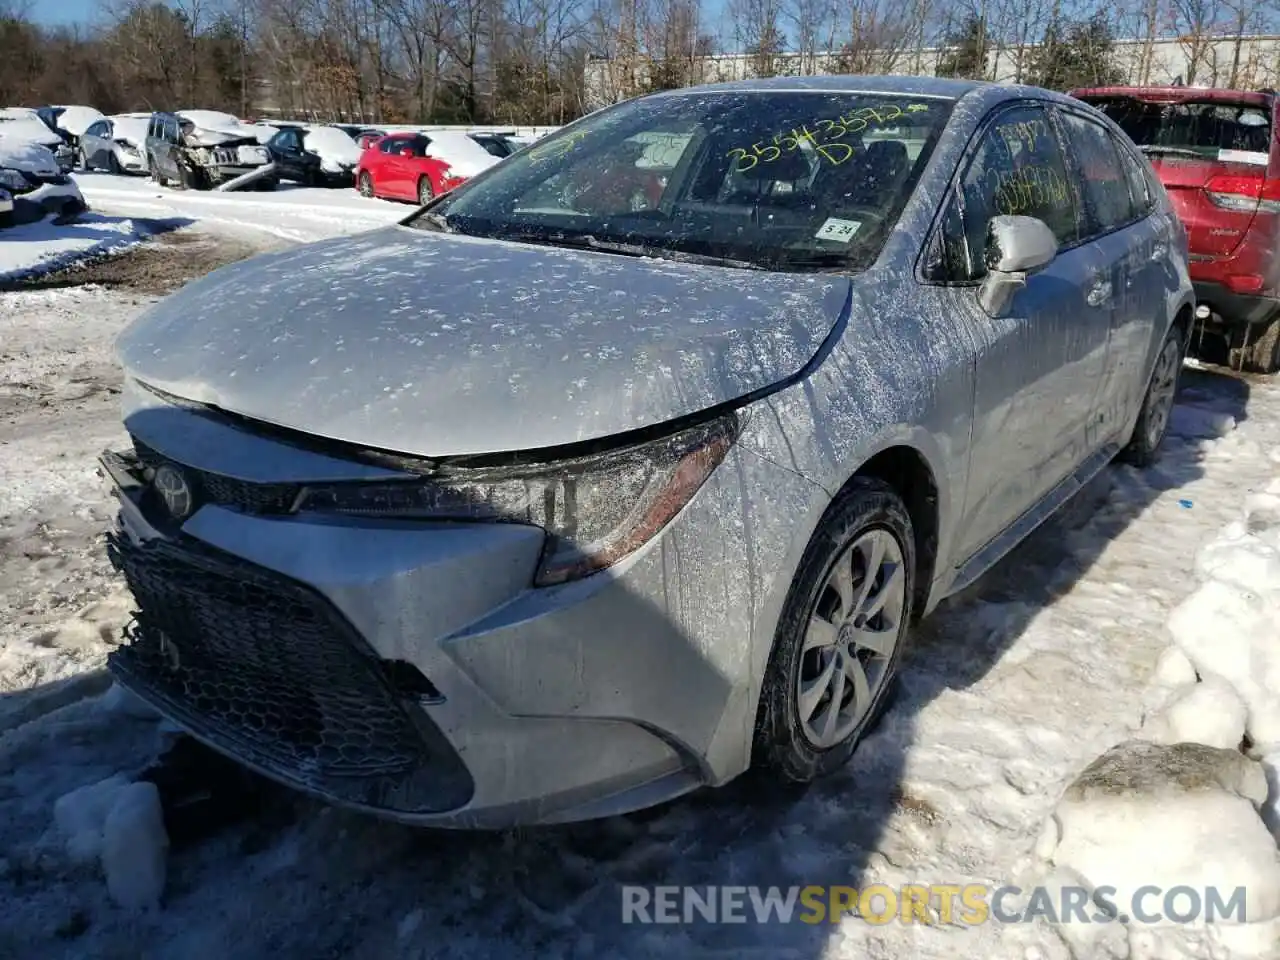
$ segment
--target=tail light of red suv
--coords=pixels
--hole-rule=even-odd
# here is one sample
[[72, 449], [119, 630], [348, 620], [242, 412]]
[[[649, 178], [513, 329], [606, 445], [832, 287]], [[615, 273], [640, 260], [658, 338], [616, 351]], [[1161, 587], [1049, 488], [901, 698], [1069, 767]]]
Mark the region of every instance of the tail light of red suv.
[[[1246, 233], [1257, 233], [1260, 226], [1258, 218], [1280, 215], [1280, 179], [1264, 177], [1260, 170], [1258, 175], [1223, 174], [1211, 177], [1202, 189], [1206, 197], [1216, 208], [1235, 213], [1251, 214], [1253, 218]], [[1232, 292], [1242, 294], [1257, 294], [1263, 292], [1268, 285], [1267, 277], [1259, 273], [1227, 273], [1220, 280]]]

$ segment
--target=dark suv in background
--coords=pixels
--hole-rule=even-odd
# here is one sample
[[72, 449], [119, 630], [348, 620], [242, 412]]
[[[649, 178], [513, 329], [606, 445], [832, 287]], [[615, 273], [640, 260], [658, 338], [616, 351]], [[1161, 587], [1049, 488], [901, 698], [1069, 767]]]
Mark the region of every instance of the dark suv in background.
[[1189, 346], [1192, 353], [1211, 360], [1226, 359], [1233, 368], [1272, 374], [1280, 368], [1280, 150], [1276, 147], [1275, 92], [1172, 87], [1105, 87], [1074, 90], [1071, 95], [1095, 106], [1117, 122], [1147, 156], [1187, 230], [1190, 249], [1190, 270], [1197, 299], [1196, 329]]

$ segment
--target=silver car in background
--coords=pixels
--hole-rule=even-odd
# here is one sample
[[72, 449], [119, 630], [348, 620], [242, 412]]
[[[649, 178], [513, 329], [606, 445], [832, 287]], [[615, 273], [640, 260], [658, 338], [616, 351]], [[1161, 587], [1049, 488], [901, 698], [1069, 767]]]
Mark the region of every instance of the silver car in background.
[[144, 174], [148, 171], [145, 146], [150, 114], [126, 114], [102, 118], [89, 125], [80, 136], [76, 163], [82, 171], [99, 169], [114, 174], [128, 173]]
[[266, 255], [215, 271], [149, 310], [120, 337], [130, 449], [102, 455], [122, 505], [108, 550], [132, 587], [138, 613], [110, 664], [119, 679], [201, 740], [276, 779], [338, 803], [416, 824], [470, 827], [571, 821], [644, 807], [763, 765], [785, 780], [807, 781], [843, 763], [878, 714], [914, 621], [988, 569], [1118, 454], [1139, 465], [1155, 459], [1168, 423], [1193, 305], [1184, 234], [1150, 168], [1116, 126], [1086, 105], [1039, 89], [913, 77], [783, 78], [665, 92], [611, 107], [561, 129], [391, 228]]

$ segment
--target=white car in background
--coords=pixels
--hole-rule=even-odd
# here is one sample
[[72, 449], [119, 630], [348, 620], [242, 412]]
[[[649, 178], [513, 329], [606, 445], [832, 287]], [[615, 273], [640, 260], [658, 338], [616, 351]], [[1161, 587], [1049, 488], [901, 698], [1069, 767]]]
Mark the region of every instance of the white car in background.
[[72, 218], [85, 211], [86, 205], [76, 184], [60, 168], [54, 154], [44, 146], [21, 139], [0, 135], [0, 191], [9, 196], [6, 204], [0, 197], [0, 226], [37, 221], [51, 214], [64, 219]]
[[49, 150], [53, 155], [59, 169], [64, 173], [72, 168], [74, 160], [74, 150], [64, 137], [51, 128], [46, 123], [33, 108], [0, 108], [0, 136], [7, 140], [37, 144]]
[[80, 135], [79, 146], [76, 161], [79, 168], [85, 170], [103, 169], [110, 173], [147, 173], [145, 144], [150, 115], [127, 114], [103, 118], [93, 123]]

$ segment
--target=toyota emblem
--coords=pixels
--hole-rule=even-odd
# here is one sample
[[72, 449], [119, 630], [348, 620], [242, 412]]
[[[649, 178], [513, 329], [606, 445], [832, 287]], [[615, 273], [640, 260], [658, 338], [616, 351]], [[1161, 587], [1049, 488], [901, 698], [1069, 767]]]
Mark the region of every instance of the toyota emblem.
[[163, 465], [156, 469], [152, 483], [154, 488], [163, 500], [167, 511], [174, 519], [182, 520], [191, 514], [194, 507], [194, 497], [190, 486], [181, 471], [169, 465]]

